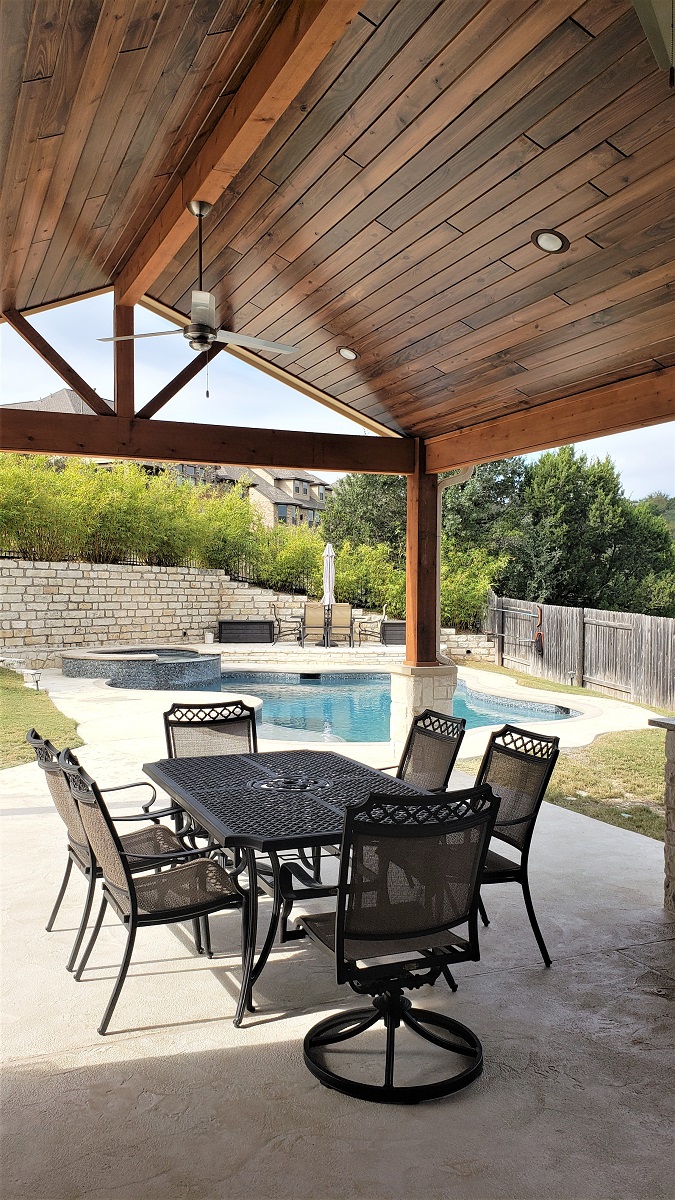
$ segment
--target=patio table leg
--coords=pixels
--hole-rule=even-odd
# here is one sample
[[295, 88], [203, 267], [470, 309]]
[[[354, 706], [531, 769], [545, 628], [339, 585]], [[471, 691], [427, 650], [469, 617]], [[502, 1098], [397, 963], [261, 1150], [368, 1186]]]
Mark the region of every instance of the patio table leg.
[[240, 1027], [246, 1009], [253, 1011], [251, 996], [253, 967], [254, 963], [257, 931], [258, 902], [257, 893], [257, 871], [255, 851], [247, 848], [244, 852], [248, 877], [248, 885], [246, 909], [246, 917], [244, 925], [246, 931], [243, 951], [241, 988], [234, 1021], [235, 1027]]

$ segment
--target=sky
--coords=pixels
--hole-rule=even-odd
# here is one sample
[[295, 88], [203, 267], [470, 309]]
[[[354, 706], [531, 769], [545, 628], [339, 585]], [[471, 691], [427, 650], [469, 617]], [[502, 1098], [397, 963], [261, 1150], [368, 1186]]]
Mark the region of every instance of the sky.
[[[206, 395], [206, 372], [201, 373], [153, 419], [338, 433], [358, 433], [362, 427], [226, 353], [218, 355], [209, 369], [209, 399]], [[30, 317], [32, 324], [102, 397], [111, 398], [113, 391], [112, 345], [99, 343], [97, 338], [112, 336], [112, 295], [106, 294]], [[591, 457], [611, 457], [619, 471], [626, 494], [636, 500], [656, 491], [675, 494], [675, 422], [579, 443], [579, 449]], [[0, 404], [38, 399], [66, 385], [13, 330], [3, 323], [0, 327]], [[136, 403], [139, 408], [187, 364], [193, 353], [179, 332], [174, 336], [141, 340], [136, 343]], [[161, 318], [139, 307], [136, 311], [136, 333], [176, 328]], [[335, 473], [324, 473], [329, 480], [338, 477]]]

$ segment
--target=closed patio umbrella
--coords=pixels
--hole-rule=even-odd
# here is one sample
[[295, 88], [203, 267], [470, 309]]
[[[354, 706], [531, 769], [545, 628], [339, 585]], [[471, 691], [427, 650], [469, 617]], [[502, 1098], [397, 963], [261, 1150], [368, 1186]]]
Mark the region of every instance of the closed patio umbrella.
[[322, 603], [326, 606], [332, 606], [335, 602], [334, 588], [335, 582], [335, 572], [334, 551], [331, 543], [327, 543], [323, 553], [323, 592]]

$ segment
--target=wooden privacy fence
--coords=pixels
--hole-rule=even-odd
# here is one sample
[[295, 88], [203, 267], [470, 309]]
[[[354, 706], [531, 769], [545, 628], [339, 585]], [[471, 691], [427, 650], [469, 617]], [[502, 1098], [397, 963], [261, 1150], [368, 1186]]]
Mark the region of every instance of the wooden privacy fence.
[[[490, 627], [495, 637], [496, 663], [555, 681], [588, 687], [617, 698], [668, 708], [675, 707], [675, 619], [594, 609], [538, 604], [489, 594]], [[538, 629], [542, 634], [538, 648], [534, 637]]]

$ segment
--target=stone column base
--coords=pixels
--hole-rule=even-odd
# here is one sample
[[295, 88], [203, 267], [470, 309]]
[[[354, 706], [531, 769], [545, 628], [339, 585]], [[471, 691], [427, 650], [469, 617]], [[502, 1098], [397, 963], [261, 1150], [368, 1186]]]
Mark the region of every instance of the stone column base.
[[452, 702], [457, 679], [457, 667], [453, 662], [442, 666], [420, 667], [397, 664], [391, 666], [391, 739], [394, 745], [395, 756], [399, 758], [402, 753], [413, 717], [427, 708], [450, 715], [452, 711]]

